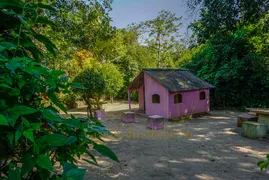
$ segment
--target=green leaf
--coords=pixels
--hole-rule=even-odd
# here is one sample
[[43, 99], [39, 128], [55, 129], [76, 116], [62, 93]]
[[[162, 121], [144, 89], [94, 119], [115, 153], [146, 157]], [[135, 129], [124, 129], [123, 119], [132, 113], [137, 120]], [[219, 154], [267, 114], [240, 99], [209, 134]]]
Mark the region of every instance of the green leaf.
[[81, 123], [79, 123], [81, 122], [77, 119], [70, 118], [72, 119], [66, 119], [62, 121], [62, 123], [68, 126], [75, 128], [80, 128]]
[[1, 0], [0, 3], [0, 9], [5, 9], [8, 8], [6, 9], [11, 8], [23, 8], [23, 4], [21, 2], [12, 0]]
[[8, 126], [8, 122], [6, 118], [4, 118], [6, 117], [1, 114], [0, 115], [0, 125], [3, 125]]
[[22, 171], [22, 176], [31, 171], [33, 168], [35, 164], [35, 162], [31, 155], [28, 155], [24, 157], [22, 161], [22, 166], [21, 173]]
[[56, 57], [56, 53], [54, 49], [57, 49], [55, 45], [46, 37], [42, 35], [38, 34], [35, 34], [34, 37], [40, 42], [44, 44], [49, 52], [55, 57]]
[[27, 21], [26, 23], [24, 19], [23, 20], [24, 17], [20, 15], [16, 16], [18, 17], [23, 25], [29, 30], [30, 30], [30, 28], [28, 24], [27, 25]]
[[94, 156], [94, 155], [89, 152], [87, 153], [96, 164], [98, 164], [95, 157]]
[[35, 155], [39, 154], [39, 148], [35, 143], [33, 147], [33, 152]]
[[62, 122], [63, 121], [61, 117], [54, 111], [50, 109], [44, 109], [43, 114], [44, 118], [48, 120], [53, 121]]
[[12, 133], [8, 133], [7, 137], [9, 141], [9, 142], [12, 146], [14, 138], [14, 134]]
[[19, 167], [17, 167], [12, 163], [10, 163], [9, 166], [9, 172], [8, 174], [9, 180], [21, 180], [21, 171]]
[[16, 96], [20, 95], [20, 89], [16, 88], [12, 88], [12, 89], [9, 93], [10, 96]]
[[34, 139], [33, 132], [31, 129], [29, 129], [25, 131], [24, 130], [23, 134], [25, 137], [34, 143]]
[[114, 152], [109, 149], [109, 148], [104, 145], [94, 143], [94, 147], [93, 148], [97, 151], [104, 156], [106, 156], [115, 161], [119, 162], [118, 158], [117, 157], [114, 153]]
[[268, 167], [269, 163], [269, 162], [262, 162], [264, 163], [260, 164], [260, 169], [262, 172], [263, 169]]
[[1, 42], [0, 41], [0, 45], [5, 48], [9, 50], [11, 50], [16, 49], [16, 45], [13, 44], [13, 43], [5, 41]]
[[75, 164], [69, 163], [64, 163], [63, 170], [63, 178], [66, 178], [66, 174], [69, 170], [73, 169], [77, 169], [78, 168]]
[[82, 159], [85, 161], [89, 163], [90, 164], [97, 166], [100, 166], [98, 164], [93, 161], [86, 159]]
[[[54, 178], [50, 178], [51, 174], [48, 170], [44, 169], [39, 169], [39, 174], [41, 178], [41, 180], [47, 180], [52, 179]], [[61, 179], [56, 179], [59, 180]]]
[[81, 89], [82, 88], [82, 84], [78, 82], [73, 82], [68, 84], [70, 85], [70, 86], [74, 88]]
[[53, 11], [55, 11], [55, 10], [52, 6], [40, 3], [38, 3], [37, 6], [41, 8]]
[[8, 121], [9, 119], [9, 124], [13, 126], [15, 125], [16, 121], [20, 116], [25, 115], [31, 114], [37, 112], [37, 110], [23, 105], [17, 105], [12, 108], [8, 110], [8, 114], [9, 116]]
[[12, 88], [6, 84], [2, 83], [1, 82], [0, 87], [7, 88]]
[[38, 17], [35, 22], [36, 23], [40, 24], [44, 24], [52, 26], [56, 26], [54, 23], [47, 18], [45, 17]]
[[47, 79], [46, 78], [45, 83], [53, 88], [56, 88], [56, 84], [54, 80], [52, 79]]
[[21, 130], [17, 130], [15, 134], [15, 143], [18, 141], [22, 134], [22, 131]]
[[72, 169], [67, 172], [66, 175], [67, 178], [71, 178], [75, 180], [83, 180], [84, 177], [86, 172], [86, 169], [80, 169], [76, 168], [78, 169]]
[[49, 99], [59, 108], [64, 112], [67, 114], [67, 111], [65, 107], [64, 106], [64, 105], [60, 104], [62, 103], [59, 103], [57, 98], [54, 92], [55, 91], [49, 91], [47, 95], [48, 95]]
[[19, 79], [18, 81], [18, 85], [20, 89], [25, 85], [25, 81], [23, 79]]
[[258, 167], [259, 166], [265, 161], [261, 160], [257, 162]]
[[37, 165], [42, 168], [46, 169], [50, 171], [53, 171], [53, 167], [50, 161], [49, 157], [43, 154], [39, 155], [36, 161]]
[[29, 121], [23, 117], [22, 116], [22, 121], [26, 127], [29, 127]]
[[0, 52], [1, 52], [6, 49], [5, 47], [0, 45]]
[[70, 136], [68, 139], [68, 144], [71, 144], [77, 141], [77, 138], [74, 136]]
[[30, 123], [29, 129], [34, 130], [36, 130], [40, 128], [44, 123]]
[[57, 146], [62, 146], [68, 143], [68, 138], [65, 136], [61, 134], [51, 134], [43, 136], [44, 139], [48, 145]]

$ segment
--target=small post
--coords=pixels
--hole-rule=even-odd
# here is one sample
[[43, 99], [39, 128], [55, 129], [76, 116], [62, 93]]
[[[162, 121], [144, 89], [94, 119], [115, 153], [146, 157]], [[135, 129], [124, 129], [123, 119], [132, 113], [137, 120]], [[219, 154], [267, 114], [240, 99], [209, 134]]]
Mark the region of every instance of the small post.
[[128, 98], [129, 110], [131, 110], [131, 105], [130, 94], [130, 90], [128, 88]]

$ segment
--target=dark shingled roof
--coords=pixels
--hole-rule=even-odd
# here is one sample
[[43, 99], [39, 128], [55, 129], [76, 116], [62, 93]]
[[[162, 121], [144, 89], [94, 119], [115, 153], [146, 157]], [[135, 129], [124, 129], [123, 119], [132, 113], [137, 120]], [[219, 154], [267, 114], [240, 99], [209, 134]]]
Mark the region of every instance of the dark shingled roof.
[[185, 91], [192, 90], [214, 88], [216, 87], [206, 82], [195, 75], [186, 69], [174, 69], [168, 68], [170, 69], [154, 68], [149, 68], [147, 69], [143, 69], [143, 72], [147, 74], [156, 80], [170, 91], [173, 92]]

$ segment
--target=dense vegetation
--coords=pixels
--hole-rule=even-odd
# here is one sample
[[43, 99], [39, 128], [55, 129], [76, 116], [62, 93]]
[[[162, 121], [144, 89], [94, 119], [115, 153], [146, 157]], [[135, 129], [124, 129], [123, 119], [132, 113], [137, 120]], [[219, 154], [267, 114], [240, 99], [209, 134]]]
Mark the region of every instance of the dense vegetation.
[[70, 83], [64, 71], [49, 68], [44, 66], [46, 63], [45, 54], [50, 54], [52, 58], [56, 58], [57, 50], [55, 45], [45, 36], [37, 32], [37, 28], [53, 24], [47, 17], [45, 12], [55, 11], [53, 7], [45, 4], [37, 3], [24, 3], [20, 1], [10, 0], [2, 0], [0, 3], [0, 15], [1, 19], [0, 34], [0, 130], [0, 145], [1, 149], [0, 156], [0, 179], [18, 180], [23, 179], [45, 180], [50, 179], [83, 179], [87, 169], [77, 168], [77, 159], [82, 159], [87, 162], [94, 165], [99, 165], [91, 152], [94, 150], [118, 162], [118, 160], [114, 153], [107, 147], [96, 142], [96, 139], [102, 140], [101, 137], [105, 134], [110, 134], [99, 121], [92, 119], [80, 119], [73, 116], [69, 118], [64, 118], [59, 115], [59, 111], [67, 112], [63, 104], [58, 101], [57, 97], [59, 93], [69, 93], [69, 89], [81, 87], [78, 83]]
[[57, 11], [46, 13], [56, 26], [48, 27], [39, 26], [35, 29], [51, 38], [58, 49], [58, 56], [55, 61], [50, 54], [45, 54], [46, 58], [45, 66], [66, 71], [72, 80], [82, 71], [88, 68], [98, 68], [94, 64], [99, 63], [99, 66], [109, 63], [116, 67], [118, 76], [122, 76], [117, 83], [119, 86], [112, 91], [109, 87], [106, 92], [114, 92], [101, 98], [126, 98], [126, 88], [142, 68], [155, 67], [162, 67], [187, 68], [203, 79], [215, 85], [216, 89], [212, 91], [212, 106], [217, 108], [246, 107], [265, 107], [269, 105], [268, 56], [268, 2], [264, 0], [255, 0], [250, 2], [246, 0], [231, 1], [227, 0], [217, 0], [213, 1], [205, 0], [187, 0], [191, 12], [199, 12], [199, 18], [190, 25], [193, 33], [190, 37], [184, 36], [178, 32], [182, 25], [181, 18], [168, 11], [162, 10], [156, 18], [135, 24], [131, 24], [124, 29], [117, 29], [111, 26], [111, 19], [109, 15], [112, 1], [104, 0], [100, 2], [93, 0], [84, 1], [74, 0], [41, 0], [53, 5]]

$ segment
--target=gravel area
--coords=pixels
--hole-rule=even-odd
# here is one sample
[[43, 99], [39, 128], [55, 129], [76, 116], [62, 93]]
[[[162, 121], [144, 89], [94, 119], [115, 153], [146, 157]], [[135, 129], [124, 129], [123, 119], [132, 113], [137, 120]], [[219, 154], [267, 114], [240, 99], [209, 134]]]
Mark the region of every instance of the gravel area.
[[[268, 138], [261, 140], [255, 140], [246, 138], [241, 136], [241, 128], [236, 128], [236, 118], [239, 113], [230, 111], [211, 111], [208, 115], [178, 122], [165, 121], [165, 129], [155, 131], [146, 129], [147, 120], [145, 116], [137, 115], [134, 123], [125, 124], [121, 122], [122, 112], [128, 111], [128, 103], [117, 102], [117, 103], [104, 105], [107, 115], [105, 119], [100, 121], [118, 137], [117, 138], [107, 137], [104, 138], [106, 145], [112, 149], [119, 158], [120, 163], [113, 162], [109, 159], [96, 154], [99, 163], [101, 167], [98, 168], [82, 162], [80, 165], [88, 169], [85, 179], [124, 179], [128, 180], [161, 179], [212, 179], [216, 180], [227, 179], [232, 180], [234, 179], [269, 180], [269, 170], [261, 172], [256, 164], [259, 160], [264, 159], [269, 152], [269, 142]], [[71, 111], [71, 113], [78, 115], [86, 115], [86, 109], [82, 107]], [[137, 109], [137, 104], [132, 106]]]

